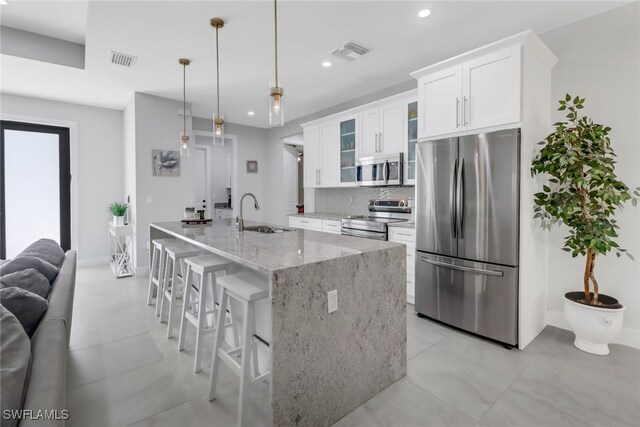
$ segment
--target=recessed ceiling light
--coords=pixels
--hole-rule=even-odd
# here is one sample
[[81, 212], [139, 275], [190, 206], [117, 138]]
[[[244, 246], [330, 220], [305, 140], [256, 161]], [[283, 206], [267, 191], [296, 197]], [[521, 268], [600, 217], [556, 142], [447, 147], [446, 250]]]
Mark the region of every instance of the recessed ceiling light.
[[6, 5], [8, 4], [6, 0], [0, 0], [0, 5]]
[[421, 18], [423, 18], [429, 16], [431, 13], [432, 12], [428, 9], [423, 9], [418, 12], [418, 16]]
[[248, 114], [250, 116], [254, 116], [255, 114], [255, 112], [253, 111], [248, 111], [247, 115]]
[[331, 67], [332, 65], [332, 63], [328, 61], [326, 61], [322, 63], [322, 66], [326, 68]]

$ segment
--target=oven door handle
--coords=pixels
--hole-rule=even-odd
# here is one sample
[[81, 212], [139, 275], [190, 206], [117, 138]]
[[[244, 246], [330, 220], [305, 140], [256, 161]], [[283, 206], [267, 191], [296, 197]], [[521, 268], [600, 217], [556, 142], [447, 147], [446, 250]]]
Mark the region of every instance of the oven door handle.
[[341, 234], [343, 235], [373, 239], [378, 240], [387, 240], [386, 233], [381, 233], [364, 231], [352, 229], [348, 229], [343, 227], [341, 230]]

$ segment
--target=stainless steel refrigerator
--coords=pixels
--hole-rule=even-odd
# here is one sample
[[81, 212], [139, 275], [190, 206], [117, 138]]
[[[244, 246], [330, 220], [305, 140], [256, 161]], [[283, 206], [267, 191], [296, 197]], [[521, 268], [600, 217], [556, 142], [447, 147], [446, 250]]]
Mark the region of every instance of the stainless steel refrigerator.
[[513, 129], [418, 143], [416, 193], [416, 282], [415, 309], [420, 314], [511, 346], [518, 344], [518, 250], [519, 228], [519, 155], [520, 129]]

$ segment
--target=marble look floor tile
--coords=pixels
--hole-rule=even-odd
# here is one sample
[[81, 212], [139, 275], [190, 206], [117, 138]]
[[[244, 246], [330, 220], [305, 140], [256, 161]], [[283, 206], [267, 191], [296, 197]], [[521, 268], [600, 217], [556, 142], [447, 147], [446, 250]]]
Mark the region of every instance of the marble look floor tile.
[[148, 333], [142, 334], [71, 352], [68, 361], [68, 378], [67, 385], [69, 389], [126, 372], [162, 360], [163, 356]]
[[403, 378], [386, 389], [333, 425], [338, 427], [375, 426], [385, 427], [390, 426], [404, 427], [409, 426], [473, 426], [477, 421], [444, 402], [434, 397], [413, 384], [409, 379]]
[[[580, 413], [594, 425], [636, 425], [640, 417], [640, 391], [638, 375], [630, 370], [616, 374], [618, 367], [603, 368], [592, 362], [586, 362], [575, 359], [563, 359], [556, 356], [537, 360], [521, 374], [512, 386], [514, 390], [536, 397], [568, 413]], [[598, 359], [606, 362], [606, 357]]]
[[[197, 374], [193, 373], [191, 364], [176, 357], [171, 359], [153, 363], [126, 373], [114, 376], [69, 390], [67, 394], [67, 405], [70, 412], [69, 427], [116, 426], [126, 426], [140, 421], [209, 392], [209, 373], [203, 371]], [[221, 365], [219, 381], [221, 389], [238, 379], [225, 365]]]
[[407, 377], [415, 384], [423, 390], [448, 403], [465, 413], [479, 420], [490, 407], [511, 384], [511, 378], [503, 373], [459, 355], [437, 344], [408, 361]]
[[433, 344], [432, 342], [425, 340], [417, 336], [407, 332], [407, 359], [410, 359], [432, 346]]
[[97, 345], [140, 334], [147, 331], [147, 327], [138, 313], [128, 314], [110, 319], [104, 319], [91, 322], [83, 322], [78, 324], [74, 324], [71, 330], [70, 345], [70, 351], [73, 351]]
[[407, 331], [412, 334], [430, 342], [435, 343], [445, 338], [454, 331], [428, 319], [418, 317], [414, 311], [413, 313], [408, 313], [407, 318]]
[[580, 427], [594, 425], [578, 413], [572, 413], [566, 412], [560, 409], [546, 401], [524, 390], [519, 389], [509, 388], [491, 408], [482, 419], [479, 425], [483, 427], [532, 427], [551, 426], [555, 427], [572, 426]]
[[91, 304], [81, 305], [76, 304], [74, 299], [73, 318], [73, 327], [81, 323], [112, 319], [123, 315], [136, 313], [136, 308], [127, 296], [123, 296], [116, 298], [111, 298], [107, 300], [99, 301], [95, 301]]
[[469, 359], [482, 364], [505, 374], [513, 381], [527, 366], [527, 359], [520, 350], [516, 349], [508, 350], [501, 345], [471, 335], [459, 333], [452, 333], [437, 344]]
[[[218, 388], [216, 399], [210, 402], [208, 400], [208, 393], [148, 418], [132, 425], [136, 427], [198, 427], [210, 425], [221, 426], [235, 426], [237, 421], [239, 394], [239, 380]], [[269, 396], [269, 384], [265, 382], [258, 382], [250, 385], [245, 403], [246, 417], [244, 425], [255, 427], [269, 427], [271, 418]]]

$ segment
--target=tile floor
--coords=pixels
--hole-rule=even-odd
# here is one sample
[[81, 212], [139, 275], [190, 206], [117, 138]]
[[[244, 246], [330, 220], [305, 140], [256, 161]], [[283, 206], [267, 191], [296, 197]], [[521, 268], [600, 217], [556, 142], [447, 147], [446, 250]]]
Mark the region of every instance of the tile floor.
[[[570, 426], [637, 426], [640, 419], [640, 351], [620, 345], [612, 345], [610, 357], [592, 356], [574, 348], [570, 332], [548, 326], [524, 351], [509, 350], [417, 317], [408, 304], [408, 375], [340, 420], [335, 426]], [[68, 426], [235, 426], [238, 390], [238, 379], [222, 364], [220, 394], [213, 403], [206, 399], [211, 356], [205, 356], [203, 370], [197, 374], [193, 372], [194, 331], [190, 328], [184, 352], [177, 352], [177, 338], [166, 340], [166, 324], [159, 324], [152, 307], [146, 306], [147, 278], [114, 279], [108, 267], [78, 269], [68, 372], [67, 401], [71, 416]], [[259, 383], [252, 388], [250, 396], [251, 414], [248, 425], [263, 425], [270, 418], [268, 404], [268, 383]]]

